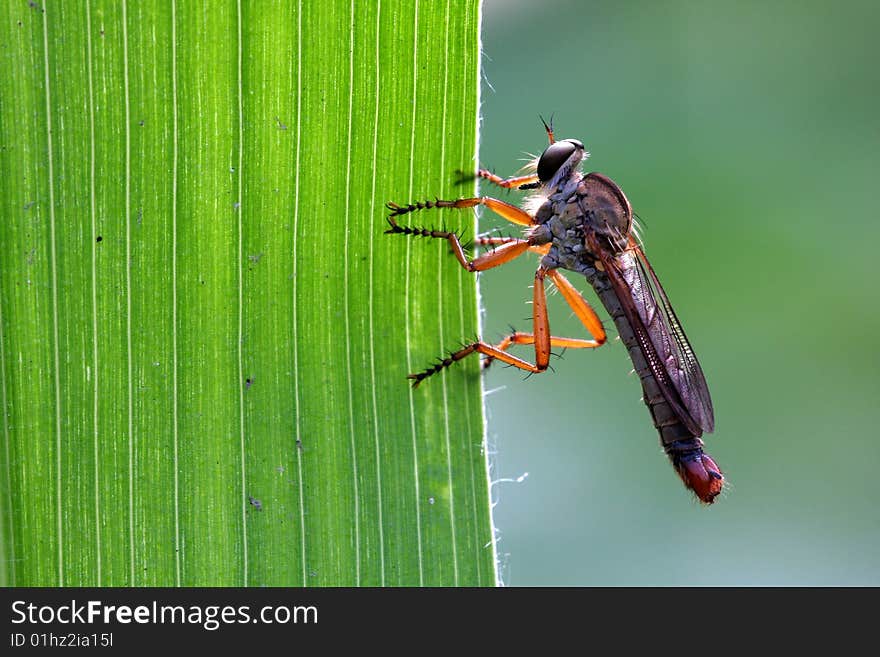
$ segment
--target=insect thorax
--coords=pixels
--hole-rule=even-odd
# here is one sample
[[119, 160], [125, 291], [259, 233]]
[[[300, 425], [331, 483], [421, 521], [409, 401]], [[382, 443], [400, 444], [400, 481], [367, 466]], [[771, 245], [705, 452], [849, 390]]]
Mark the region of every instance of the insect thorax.
[[585, 268], [592, 269], [597, 256], [588, 250], [586, 238], [589, 231], [595, 234], [600, 244], [612, 253], [619, 253], [626, 249], [632, 224], [632, 213], [630, 205], [622, 191], [615, 183], [602, 174], [592, 173], [585, 175], [574, 173], [565, 183], [548, 196], [535, 215], [538, 226], [532, 234], [541, 234], [552, 246], [545, 265], [583, 272]]

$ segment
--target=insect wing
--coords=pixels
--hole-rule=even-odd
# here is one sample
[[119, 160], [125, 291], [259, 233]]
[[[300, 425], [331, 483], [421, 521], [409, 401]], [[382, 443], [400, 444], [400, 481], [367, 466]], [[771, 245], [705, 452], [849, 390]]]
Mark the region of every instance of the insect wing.
[[637, 271], [643, 282], [647, 280], [652, 291], [651, 297], [660, 311], [659, 315], [663, 328], [659, 333], [664, 337], [664, 345], [668, 340], [669, 335], [673, 337], [672, 350], [674, 357], [670, 361], [673, 367], [667, 368], [687, 408], [693, 417], [705, 432], [710, 433], [714, 430], [714, 412], [710, 394], [702, 369], [668, 298], [653, 269], [641, 249], [636, 246], [636, 252], [639, 266]]
[[703, 432], [712, 432], [714, 428], [714, 413], [708, 388], [702, 370], [668, 298], [650, 264], [638, 246], [632, 242], [629, 249], [613, 259], [606, 254], [601, 257], [607, 273], [633, 329], [646, 360], [667, 401], [685, 425], [698, 436]]

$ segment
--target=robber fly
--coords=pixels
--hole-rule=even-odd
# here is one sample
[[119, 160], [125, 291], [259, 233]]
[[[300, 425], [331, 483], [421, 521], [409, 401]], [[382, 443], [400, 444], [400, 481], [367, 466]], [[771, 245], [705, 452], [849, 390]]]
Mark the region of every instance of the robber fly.
[[[712, 457], [704, 453], [701, 435], [714, 429], [713, 407], [703, 372], [669, 301], [635, 234], [632, 206], [618, 185], [600, 173], [583, 174], [578, 167], [588, 154], [578, 139], [555, 140], [552, 127], [543, 121], [550, 144], [533, 164], [533, 174], [504, 179], [484, 169], [475, 175], [505, 189], [535, 190], [525, 209], [490, 197], [461, 198], [453, 201], [435, 200], [404, 205], [388, 203], [390, 227], [386, 233], [446, 239], [459, 263], [470, 272], [483, 271], [503, 264], [530, 251], [542, 256], [533, 282], [533, 332], [513, 332], [494, 346], [481, 340], [466, 345], [423, 371], [409, 376], [414, 385], [473, 353], [484, 354], [487, 363], [497, 360], [534, 374], [547, 370], [552, 347], [594, 348], [606, 343], [606, 334], [596, 313], [560, 270], [582, 273], [593, 287], [614, 322], [641, 381], [644, 401], [651, 413], [663, 447], [683, 482], [703, 502], [710, 505], [723, 488], [724, 476]], [[524, 238], [500, 237], [477, 239], [476, 244], [493, 246], [491, 250], [469, 261], [456, 233], [400, 226], [396, 218], [415, 211], [437, 208], [469, 208], [484, 205], [507, 220], [526, 227]], [[550, 334], [545, 292], [545, 279], [550, 278], [593, 339], [558, 337]], [[533, 345], [535, 358], [532, 363], [507, 352], [512, 345]]]

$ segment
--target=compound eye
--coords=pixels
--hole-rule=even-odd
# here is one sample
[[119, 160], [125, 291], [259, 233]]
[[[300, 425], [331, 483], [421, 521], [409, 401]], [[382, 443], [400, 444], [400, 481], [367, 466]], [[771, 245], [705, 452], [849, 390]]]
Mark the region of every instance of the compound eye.
[[540, 158], [538, 163], [537, 172], [539, 179], [542, 183], [549, 181], [564, 164], [575, 151], [578, 146], [573, 140], [562, 140], [550, 145], [543, 153]]

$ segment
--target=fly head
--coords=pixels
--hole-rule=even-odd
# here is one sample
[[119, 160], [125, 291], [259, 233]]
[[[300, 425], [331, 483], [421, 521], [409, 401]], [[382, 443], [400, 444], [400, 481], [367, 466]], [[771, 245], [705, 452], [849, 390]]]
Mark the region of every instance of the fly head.
[[577, 139], [565, 139], [556, 142], [547, 147], [538, 160], [537, 171], [540, 184], [554, 187], [574, 170], [585, 156], [584, 144]]

